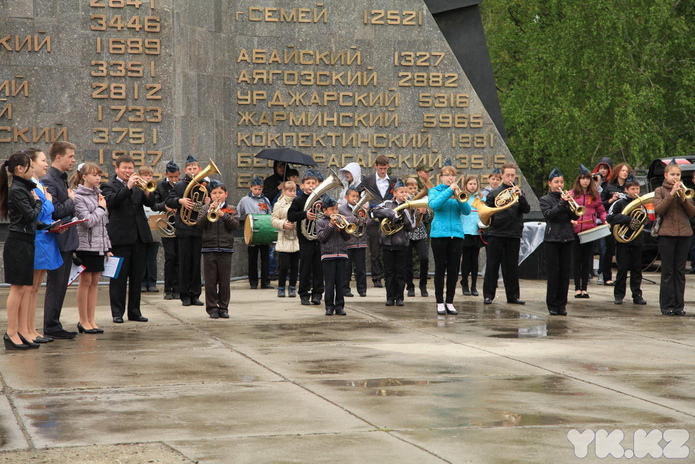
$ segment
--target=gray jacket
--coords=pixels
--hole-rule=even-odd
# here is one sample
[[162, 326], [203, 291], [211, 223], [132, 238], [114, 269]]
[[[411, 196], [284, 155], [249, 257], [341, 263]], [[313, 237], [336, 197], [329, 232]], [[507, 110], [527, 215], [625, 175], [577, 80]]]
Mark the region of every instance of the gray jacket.
[[101, 255], [105, 255], [111, 248], [111, 244], [107, 230], [108, 218], [107, 211], [98, 205], [98, 201], [99, 189], [90, 189], [80, 184], [75, 191], [75, 217], [81, 219], [86, 219], [88, 220], [75, 226], [79, 239], [79, 244], [76, 250], [97, 252]]
[[316, 227], [318, 240], [321, 244], [321, 260], [334, 259], [347, 259], [347, 244], [352, 236], [342, 229], [330, 226], [330, 218], [325, 215], [317, 220]]
[[400, 231], [390, 235], [386, 235], [380, 232], [380, 242], [382, 246], [388, 249], [401, 248], [406, 248], [409, 244], [409, 238], [408, 233], [414, 229], [415, 223], [412, 217], [409, 209], [402, 210], [397, 213], [393, 211], [399, 204], [394, 200], [388, 200], [372, 209], [372, 217], [381, 219], [388, 218], [396, 225], [402, 223], [404, 227]]

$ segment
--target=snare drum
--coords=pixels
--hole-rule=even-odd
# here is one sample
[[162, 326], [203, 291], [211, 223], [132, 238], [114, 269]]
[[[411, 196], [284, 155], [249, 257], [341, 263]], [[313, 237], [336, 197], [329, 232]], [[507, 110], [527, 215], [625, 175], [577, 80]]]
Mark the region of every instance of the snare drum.
[[245, 221], [244, 237], [247, 245], [271, 245], [272, 243], [277, 241], [278, 230], [273, 227], [271, 223], [272, 215], [268, 214], [248, 214]]
[[611, 234], [610, 229], [610, 225], [604, 224], [605, 225], [600, 225], [588, 230], [578, 233], [579, 240], [582, 244], [597, 240], [601, 238], [605, 237]]

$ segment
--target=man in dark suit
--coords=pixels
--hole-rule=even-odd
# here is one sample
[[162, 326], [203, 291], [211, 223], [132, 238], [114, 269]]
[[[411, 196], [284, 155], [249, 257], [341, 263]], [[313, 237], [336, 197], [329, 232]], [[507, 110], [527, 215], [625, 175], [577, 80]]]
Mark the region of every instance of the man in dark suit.
[[[177, 240], [174, 234], [170, 237], [162, 237], [161, 241], [164, 251], [165, 262], [164, 267], [164, 300], [179, 299], [179, 286], [178, 275], [179, 269]], [[172, 160], [166, 164], [165, 177], [157, 183], [157, 187], [155, 194], [156, 201], [153, 210], [168, 213], [169, 215], [175, 214], [176, 209], [166, 206], [166, 201], [171, 191], [179, 181], [180, 175], [180, 169], [177, 163]], [[173, 223], [171, 227], [173, 230]]]
[[[61, 312], [67, 288], [73, 255], [79, 244], [79, 240], [76, 228], [72, 227], [57, 236], [57, 242], [64, 262], [58, 269], [47, 271], [46, 292], [44, 304], [44, 334], [53, 338], [71, 339], [76, 336], [78, 332], [65, 331], [60, 321]], [[75, 145], [68, 142], [60, 141], [52, 144], [49, 148], [49, 155], [52, 163], [47, 173], [41, 180], [47, 190], [51, 194], [54, 207], [53, 219], [57, 220], [74, 215], [74, 192], [68, 188], [68, 178], [67, 171], [72, 170], [75, 160]]]
[[145, 263], [145, 243], [151, 242], [152, 238], [147, 219], [144, 212], [143, 205], [151, 207], [155, 204], [155, 194], [144, 191], [136, 186], [139, 176], [134, 174], [134, 160], [126, 155], [118, 157], [115, 163], [115, 175], [110, 181], [102, 186], [102, 192], [106, 200], [109, 213], [108, 230], [114, 256], [124, 259], [117, 279], [111, 279], [109, 286], [110, 304], [114, 323], [123, 323], [127, 299], [127, 319], [133, 321], [145, 322], [149, 320], [142, 316], [140, 308], [141, 286]]
[[[375, 173], [363, 178], [361, 183], [356, 189], [360, 192], [367, 190], [375, 197], [370, 203], [370, 208], [380, 204], [387, 200], [393, 199], [393, 190], [395, 183], [395, 178], [390, 177], [387, 173], [390, 163], [388, 158], [383, 155], [378, 155], [375, 160]], [[375, 287], [383, 287], [381, 280], [383, 276], [383, 269], [381, 260], [380, 229], [380, 222], [377, 220], [370, 220], [366, 230], [371, 261], [371, 278]]]

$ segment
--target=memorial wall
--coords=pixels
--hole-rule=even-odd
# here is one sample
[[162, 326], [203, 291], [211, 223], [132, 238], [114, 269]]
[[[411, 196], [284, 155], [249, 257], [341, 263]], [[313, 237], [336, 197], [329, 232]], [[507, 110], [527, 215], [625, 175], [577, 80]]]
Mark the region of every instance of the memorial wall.
[[112, 161], [121, 154], [130, 154], [138, 165], [152, 165], [159, 179], [168, 160], [182, 161], [191, 153], [205, 165], [212, 158], [219, 167], [233, 203], [246, 193], [252, 177], [272, 174], [272, 162], [253, 157], [264, 148], [291, 147], [311, 155], [324, 173], [357, 161], [367, 174], [379, 153], [391, 158], [394, 175], [414, 175], [414, 167], [422, 162], [439, 168], [447, 157], [461, 173], [478, 175], [484, 187], [489, 171], [513, 159], [423, 1], [419, 0], [309, 2], [294, 0], [281, 1], [163, 0], [15, 0], [5, 3], [0, 22], [0, 144], [4, 157], [27, 146], [46, 148], [52, 141], [67, 140], [78, 145], [78, 159], [97, 162], [112, 174]]

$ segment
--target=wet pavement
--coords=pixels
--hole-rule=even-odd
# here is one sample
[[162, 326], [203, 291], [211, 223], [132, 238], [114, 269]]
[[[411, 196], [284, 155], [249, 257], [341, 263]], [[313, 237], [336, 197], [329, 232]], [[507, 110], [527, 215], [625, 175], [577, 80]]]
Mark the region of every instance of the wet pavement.
[[[657, 285], [645, 282], [643, 289], [648, 306], [613, 305], [612, 288], [591, 283], [589, 299], [570, 299], [567, 317], [549, 316], [545, 308], [545, 281], [521, 281], [523, 306], [505, 304], [503, 288], [492, 305], [484, 305], [481, 297], [456, 296], [457, 316], [436, 316], [434, 298], [407, 298], [405, 307], [384, 307], [385, 290], [369, 288], [367, 298], [347, 298], [347, 317], [324, 317], [323, 306], [301, 306], [298, 298], [277, 298], [275, 290], [250, 290], [244, 281], [233, 282], [230, 320], [211, 320], [201, 307], [182, 307], [179, 302], [162, 300], [162, 293], [143, 293], [143, 312], [150, 322], [112, 324], [108, 307], [108, 287], [100, 286], [97, 316], [105, 335], [80, 335], [74, 340], [58, 340], [31, 352], [1, 352], [0, 463], [38, 462], [63, 463], [334, 463], [392, 462], [405, 463], [514, 463], [603, 462], [629, 458], [638, 462], [695, 462], [695, 318], [662, 317], [657, 307], [659, 274], [647, 274]], [[77, 315], [74, 289], [69, 290], [62, 320], [73, 331]], [[689, 276], [686, 304], [695, 310], [694, 276]], [[4, 305], [8, 289], [1, 289], [0, 298]]]

